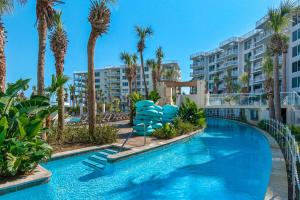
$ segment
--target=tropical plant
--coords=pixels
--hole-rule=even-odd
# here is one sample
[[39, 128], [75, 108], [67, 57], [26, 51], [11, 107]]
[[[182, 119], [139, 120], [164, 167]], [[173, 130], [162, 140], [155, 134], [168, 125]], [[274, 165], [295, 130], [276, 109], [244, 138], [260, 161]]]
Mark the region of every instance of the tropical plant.
[[171, 69], [163, 70], [162, 73], [164, 77], [165, 80], [174, 81], [176, 81], [179, 75], [179, 71], [173, 68]]
[[279, 7], [280, 8], [270, 8], [268, 12], [268, 27], [272, 33], [272, 35], [270, 41], [270, 47], [272, 51], [274, 57], [273, 61], [273, 65], [274, 93], [274, 98], [275, 114], [275, 118], [279, 121], [281, 121], [281, 108], [280, 99], [279, 76], [279, 53], [281, 52], [282, 48], [282, 37], [281, 35], [283, 31], [287, 28], [292, 14], [295, 8], [296, 2], [296, 1], [291, 0], [287, 0], [282, 2], [281, 3]]
[[249, 76], [247, 72], [244, 72], [244, 73], [240, 75], [239, 79], [242, 85], [241, 90], [242, 93], [248, 93], [249, 91], [248, 92], [249, 84], [248, 86], [249, 82]]
[[148, 99], [154, 101], [152, 102], [157, 103], [161, 97], [160, 97], [159, 93], [155, 90], [154, 90], [150, 92], [149, 97]]
[[226, 92], [229, 93], [233, 93], [234, 87], [233, 79], [232, 74], [232, 70], [230, 67], [227, 71], [227, 75], [224, 77], [226, 88]]
[[153, 134], [153, 136], [159, 139], [169, 139], [173, 138], [177, 135], [174, 125], [170, 124], [171, 123], [168, 123], [164, 124], [162, 128], [158, 129], [155, 130]]
[[175, 118], [173, 123], [175, 128], [178, 135], [181, 135], [189, 133], [198, 129], [199, 129], [199, 127], [194, 125], [189, 122], [185, 122], [179, 117], [177, 117]]
[[[136, 69], [136, 64], [137, 57], [135, 54], [131, 55], [129, 53], [123, 52], [120, 56], [121, 60], [123, 61], [126, 66], [126, 76], [128, 80], [129, 90], [129, 95], [133, 94], [132, 93], [132, 84], [133, 80], [136, 80], [136, 74], [137, 76]], [[131, 125], [133, 122], [133, 106], [129, 100], [130, 108], [130, 119]], [[136, 85], [135, 83], [135, 87], [137, 87]]]
[[139, 39], [138, 43], [137, 44], [137, 49], [140, 55], [141, 64], [143, 80], [144, 83], [145, 93], [146, 98], [148, 98], [148, 88], [146, 82], [145, 72], [144, 63], [143, 54], [144, 50], [146, 47], [145, 42], [146, 38], [153, 35], [153, 32], [151, 28], [149, 27], [144, 28], [136, 25], [135, 30]]
[[271, 119], [275, 119], [275, 114], [274, 101], [274, 90], [273, 71], [273, 61], [271, 55], [270, 49], [268, 47], [267, 49], [264, 56], [263, 63], [263, 71], [266, 77], [264, 83], [264, 89], [267, 95], [269, 108], [269, 116]]
[[115, 112], [120, 112], [120, 99], [119, 98], [115, 98], [112, 103], [113, 103], [113, 107]]
[[76, 90], [76, 86], [73, 84], [69, 85], [68, 86], [70, 94], [70, 104], [72, 104], [73, 109], [74, 109], [76, 102], [76, 96], [75, 92]]
[[146, 61], [146, 66], [147, 64], [148, 68], [152, 69], [152, 78], [153, 86], [153, 90], [156, 90], [157, 89], [158, 73], [158, 66], [155, 60], [154, 59], [150, 59]]
[[89, 133], [93, 138], [94, 136], [96, 120], [96, 108], [95, 87], [95, 77], [94, 60], [95, 48], [96, 42], [98, 37], [101, 36], [107, 32], [109, 27], [111, 14], [110, 10], [106, 4], [113, 1], [105, 0], [100, 1], [96, 0], [92, 0], [91, 3], [90, 11], [88, 19], [91, 25], [91, 30], [88, 42], [88, 51], [87, 49], [88, 55], [88, 111], [89, 119], [88, 117], [89, 125]]
[[44, 93], [44, 78], [45, 56], [46, 48], [47, 30], [52, 28], [52, 27], [54, 23], [54, 17], [56, 12], [53, 7], [55, 6], [53, 5], [64, 3], [60, 0], [36, 0], [36, 12], [38, 31], [39, 42], [38, 43], [38, 55], [37, 76], [37, 91], [39, 95], [45, 94]]
[[[63, 76], [64, 68], [65, 57], [67, 49], [68, 42], [67, 35], [63, 27], [62, 21], [61, 20], [61, 16], [62, 14], [63, 13], [59, 12], [54, 14], [53, 19], [54, 29], [51, 33], [49, 39], [50, 39], [51, 49], [54, 55], [55, 59], [56, 76], [59, 77], [59, 76]], [[64, 129], [64, 114], [65, 116], [64, 108], [64, 91], [63, 86], [58, 89], [57, 95], [58, 109], [58, 141], [60, 141], [62, 133]], [[67, 91], [65, 94], [68, 94]]]
[[203, 109], [199, 109], [194, 101], [192, 101], [188, 98], [186, 98], [185, 102], [180, 106], [178, 116], [185, 122], [189, 122], [193, 124], [194, 125], [203, 125], [203, 124], [205, 121], [205, 116], [204, 111]]
[[162, 61], [164, 57], [164, 53], [161, 46], [159, 46], [156, 51], [156, 55], [157, 69], [157, 77], [158, 81], [161, 81], [162, 63]]
[[28, 173], [35, 169], [39, 162], [42, 160], [48, 159], [51, 155], [52, 149], [45, 141], [41, 139], [41, 133], [46, 130], [43, 129], [44, 120], [52, 113], [57, 110], [57, 106], [51, 106], [49, 97], [44, 96], [32, 95], [29, 99], [21, 98], [16, 98], [20, 92], [28, 89], [29, 78], [26, 80], [19, 80], [13, 84], [8, 84], [6, 92], [0, 94], [0, 177], [5, 177]]
[[[7, 33], [5, 29], [4, 24], [2, 21], [2, 16], [7, 13], [9, 13], [13, 10], [14, 6], [14, 0], [1, 0], [0, 3], [0, 92], [4, 92], [5, 91], [6, 81], [6, 64], [5, 47], [7, 35], [5, 34]], [[26, 0], [18, 0], [18, 2], [22, 5], [23, 5], [28, 1]]]
[[130, 95], [129, 95], [128, 99], [129, 97], [130, 100], [131, 105], [134, 105], [130, 108], [132, 109], [131, 113], [132, 111], [132, 116], [135, 116], [136, 112], [135, 104], [139, 101], [143, 100], [144, 99], [142, 95], [143, 94], [141, 94], [138, 92], [134, 92]]
[[248, 81], [244, 83], [246, 83], [245, 85], [246, 91], [244, 88], [245, 92], [245, 93], [249, 93], [250, 91], [250, 84], [251, 68], [251, 62], [249, 58], [245, 59], [245, 67], [244, 72], [246, 73], [247, 77], [245, 81], [247, 80]]

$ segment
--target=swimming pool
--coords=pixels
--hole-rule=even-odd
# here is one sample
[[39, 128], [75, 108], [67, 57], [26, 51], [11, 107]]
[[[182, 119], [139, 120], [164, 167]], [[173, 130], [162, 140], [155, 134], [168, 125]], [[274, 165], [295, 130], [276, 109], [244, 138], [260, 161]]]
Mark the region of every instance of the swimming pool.
[[107, 167], [113, 170], [106, 172], [96, 172], [83, 165], [82, 161], [89, 157], [91, 153], [50, 162], [43, 165], [53, 173], [50, 183], [6, 195], [0, 197], [1, 200], [23, 199], [38, 200], [68, 200], [87, 199], [92, 200], [96, 199], [121, 200], [164, 199], [168, 200], [186, 199], [251, 200], [260, 200], [264, 198], [269, 179], [271, 167], [271, 152], [266, 138], [255, 129], [251, 127], [234, 122], [216, 119], [208, 119], [208, 127], [203, 133], [195, 136], [191, 140], [179, 143], [116, 163]]

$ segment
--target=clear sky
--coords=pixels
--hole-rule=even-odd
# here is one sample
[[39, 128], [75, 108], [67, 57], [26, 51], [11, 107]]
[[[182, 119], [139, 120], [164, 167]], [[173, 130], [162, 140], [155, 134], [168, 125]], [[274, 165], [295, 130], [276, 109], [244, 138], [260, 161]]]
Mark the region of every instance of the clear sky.
[[[161, 44], [165, 53], [165, 60], [176, 60], [179, 62], [184, 80], [189, 80], [190, 68], [190, 55], [197, 52], [210, 50], [216, 47], [221, 42], [232, 36], [239, 36], [246, 33], [255, 27], [255, 22], [265, 15], [268, 8], [279, 4], [279, 0], [118, 0], [112, 9], [112, 15], [110, 28], [107, 34], [97, 40], [95, 55], [95, 64], [96, 68], [121, 64], [119, 57], [120, 52], [125, 51], [132, 52], [136, 52], [136, 45], [137, 39], [134, 30], [134, 25], [151, 26], [154, 31], [154, 36], [146, 42], [147, 48], [145, 51], [145, 59], [154, 57], [155, 49]], [[35, 25], [36, 18], [35, 13], [35, 0], [29, 0], [29, 3], [23, 7], [17, 6], [13, 14], [4, 17], [4, 22], [8, 33], [8, 42], [6, 48], [8, 75], [8, 82], [14, 81], [20, 78], [32, 78], [31, 85], [36, 84], [38, 41], [37, 31]], [[65, 4], [57, 6], [56, 8], [63, 11], [63, 19], [69, 39], [69, 45], [65, 65], [65, 74], [72, 77], [73, 71], [78, 71], [87, 70], [87, 42], [90, 30], [90, 26], [87, 19], [89, 11], [90, 0], [65, 0]], [[46, 62], [45, 70], [46, 84], [50, 84], [51, 74], [55, 74], [54, 59], [49, 46], [49, 41], [47, 41]]]

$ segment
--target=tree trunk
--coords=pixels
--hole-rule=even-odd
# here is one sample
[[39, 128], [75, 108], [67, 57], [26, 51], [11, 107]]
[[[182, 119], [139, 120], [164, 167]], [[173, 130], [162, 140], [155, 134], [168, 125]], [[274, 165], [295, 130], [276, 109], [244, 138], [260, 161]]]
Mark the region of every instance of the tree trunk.
[[[57, 93], [58, 109], [58, 128], [57, 133], [58, 133], [57, 137], [57, 141], [60, 142], [62, 138], [64, 127], [64, 87], [62, 86], [58, 89]], [[56, 58], [56, 64], [55, 62], [56, 68], [56, 75], [57, 77], [63, 75], [64, 65], [64, 60], [63, 56], [64, 56], [63, 54], [62, 57], [58, 58]]]
[[273, 95], [269, 94], [268, 97], [269, 112], [269, 115], [270, 119], [275, 119], [275, 113], [274, 106]]
[[[131, 101], [132, 100], [129, 100], [130, 108], [130, 124], [133, 125], [133, 105]], [[128, 79], [129, 87], [129, 94], [131, 97], [132, 93], [132, 80], [130, 79]]]
[[2, 22], [1, 16], [0, 18], [0, 92], [5, 92], [6, 78], [6, 64], [5, 49], [6, 35], [4, 25]]
[[97, 37], [97, 36], [92, 29], [88, 42], [88, 90], [87, 100], [89, 127], [89, 133], [92, 138], [95, 139], [94, 135], [96, 122], [96, 110], [95, 87], [95, 81], [94, 62], [94, 53]]
[[153, 91], [154, 89], [156, 92], [157, 86], [157, 80], [156, 73], [153, 69], [152, 74], [153, 87]]
[[148, 98], [148, 90], [146, 82], [145, 74], [144, 65], [143, 54], [141, 50], [140, 53], [141, 63], [142, 73], [144, 85], [145, 93], [146, 98]]
[[283, 74], [282, 83], [282, 91], [284, 95], [285, 95], [285, 94], [287, 90], [287, 83], [286, 78], [287, 80], [286, 69], [287, 57], [287, 53], [285, 50], [282, 55], [283, 57], [282, 70]]
[[274, 81], [274, 98], [275, 116], [276, 120], [281, 121], [281, 113], [280, 96], [279, 79], [279, 73], [278, 60], [278, 56], [279, 58], [278, 52], [274, 52], [274, 67], [273, 71]]
[[38, 95], [43, 95], [44, 93], [44, 75], [45, 57], [46, 46], [47, 28], [47, 24], [45, 19], [41, 19], [39, 22], [38, 27], [39, 45], [38, 54], [37, 79], [37, 91]]

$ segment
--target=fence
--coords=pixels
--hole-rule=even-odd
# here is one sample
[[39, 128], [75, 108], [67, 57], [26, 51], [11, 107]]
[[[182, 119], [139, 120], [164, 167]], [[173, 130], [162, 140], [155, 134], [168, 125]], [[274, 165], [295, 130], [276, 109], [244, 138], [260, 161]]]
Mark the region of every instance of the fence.
[[284, 154], [287, 166], [287, 169], [290, 174], [290, 178], [289, 183], [291, 187], [291, 192], [290, 194], [292, 199], [300, 199], [300, 187], [298, 174], [297, 170], [297, 166], [298, 166], [300, 161], [299, 158], [299, 152], [298, 145], [296, 141], [294, 136], [291, 133], [290, 129], [285, 125], [278, 121], [272, 119], [268, 119], [263, 121], [263, 127], [268, 133], [274, 137], [280, 146], [283, 153]]
[[[300, 186], [298, 174], [297, 167], [300, 163], [299, 151], [297, 143], [289, 128], [285, 125], [278, 121], [271, 119], [266, 119], [268, 120], [263, 120], [262, 128], [275, 138], [279, 145], [284, 155], [286, 162], [287, 166], [287, 170], [290, 175], [289, 184], [292, 187], [289, 187], [290, 191], [291, 199], [300, 199]], [[236, 108], [232, 109], [227, 108], [221, 109], [213, 109], [209, 108], [211, 109], [206, 109], [206, 117], [215, 117], [236, 120], [241, 120], [241, 114], [240, 109]]]

